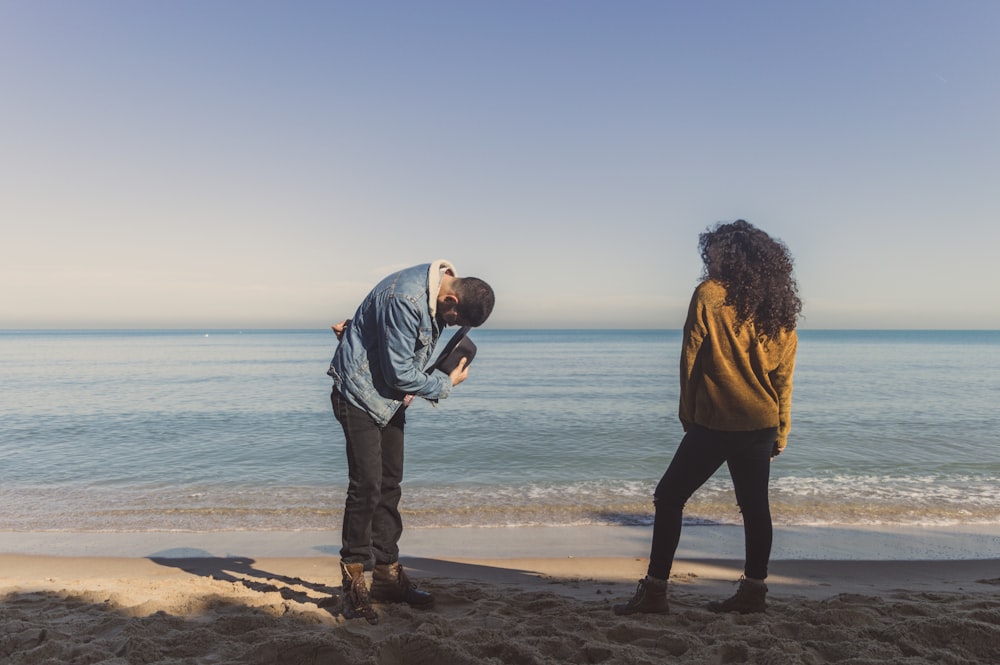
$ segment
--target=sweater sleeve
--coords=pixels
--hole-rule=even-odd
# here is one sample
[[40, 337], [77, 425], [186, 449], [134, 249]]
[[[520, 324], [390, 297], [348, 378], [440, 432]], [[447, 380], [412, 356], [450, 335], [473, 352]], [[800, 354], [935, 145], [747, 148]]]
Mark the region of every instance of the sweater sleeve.
[[777, 446], [779, 451], [783, 451], [787, 444], [787, 440], [791, 426], [791, 410], [793, 375], [797, 348], [797, 335], [796, 331], [791, 331], [786, 342], [783, 357], [777, 367], [771, 374], [771, 382], [777, 392], [779, 420]]
[[680, 387], [679, 418], [685, 432], [694, 421], [696, 392], [695, 378], [696, 374], [696, 366], [701, 347], [708, 334], [708, 330], [705, 303], [701, 297], [700, 289], [696, 289], [691, 300], [687, 317], [684, 326], [682, 348], [680, 363]]

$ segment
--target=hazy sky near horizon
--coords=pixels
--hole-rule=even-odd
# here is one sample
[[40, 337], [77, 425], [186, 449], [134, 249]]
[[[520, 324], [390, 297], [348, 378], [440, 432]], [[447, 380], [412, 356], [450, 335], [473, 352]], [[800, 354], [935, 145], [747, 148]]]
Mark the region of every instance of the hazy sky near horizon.
[[348, 1], [0, 0], [0, 120], [4, 129], [0, 174], [0, 328], [97, 327], [323, 327], [350, 314], [371, 285], [396, 268], [443, 258], [493, 284], [499, 299], [490, 327], [679, 328], [701, 269], [696, 237], [710, 225], [743, 217], [786, 242], [795, 257], [807, 328], [1000, 328], [997, 258], [1000, 232], [1000, 2], [980, 1], [705, 2], [552, 0]]

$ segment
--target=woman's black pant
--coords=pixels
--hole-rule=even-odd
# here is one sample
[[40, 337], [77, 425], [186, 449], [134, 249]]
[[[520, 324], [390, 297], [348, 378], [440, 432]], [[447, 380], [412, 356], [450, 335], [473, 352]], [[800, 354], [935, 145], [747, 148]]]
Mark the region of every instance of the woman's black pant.
[[745, 576], [765, 580], [772, 543], [772, 525], [769, 505], [768, 490], [771, 453], [778, 434], [776, 428], [744, 432], [724, 432], [693, 425], [689, 428], [654, 493], [655, 517], [648, 575], [661, 579], [669, 577], [680, 536], [684, 506], [688, 500], [725, 462], [728, 466], [744, 523], [745, 541]]

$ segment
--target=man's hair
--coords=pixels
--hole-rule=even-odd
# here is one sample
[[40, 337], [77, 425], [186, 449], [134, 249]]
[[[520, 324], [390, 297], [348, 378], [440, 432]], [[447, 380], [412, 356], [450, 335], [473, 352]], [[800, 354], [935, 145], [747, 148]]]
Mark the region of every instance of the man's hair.
[[477, 327], [483, 324], [491, 314], [495, 303], [495, 297], [492, 288], [484, 281], [475, 277], [455, 278], [452, 287], [458, 297], [457, 311], [463, 323], [473, 327]]

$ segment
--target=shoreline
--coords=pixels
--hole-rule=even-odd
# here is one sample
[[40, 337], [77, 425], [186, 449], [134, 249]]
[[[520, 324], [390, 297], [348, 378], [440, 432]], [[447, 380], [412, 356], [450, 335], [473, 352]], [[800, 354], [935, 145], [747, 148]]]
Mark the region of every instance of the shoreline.
[[[239, 591], [242, 598], [257, 601], [266, 600], [267, 593], [297, 586], [312, 588], [312, 600], [301, 598], [300, 602], [318, 605], [317, 601], [339, 597], [340, 571], [337, 558], [213, 556], [169, 557], [77, 556], [0, 554], [0, 606], [13, 595], [41, 593], [74, 594], [114, 588], [120, 603], [154, 605], [166, 599], [158, 592], [179, 584], [181, 594], [203, 594], [209, 588], [220, 594]], [[956, 561], [787, 560], [772, 561], [767, 582], [770, 600], [775, 602], [826, 601], [848, 594], [887, 598], [911, 594], [987, 594], [994, 600], [1000, 613], [1000, 558]], [[469, 558], [401, 556], [400, 561], [412, 580], [423, 586], [440, 589], [471, 584], [494, 587], [507, 593], [545, 593], [585, 602], [606, 594], [614, 603], [631, 597], [637, 580], [645, 575], [647, 558], [611, 557]], [[696, 607], [708, 599], [731, 596], [742, 573], [741, 559], [677, 559], [670, 580], [671, 597], [692, 595], [703, 600], [682, 602]]]
[[[323, 531], [235, 531], [211, 532], [165, 531], [135, 532], [0, 532], [0, 553], [33, 555], [146, 557], [175, 558], [237, 556], [261, 558], [338, 557], [340, 536], [339, 529]], [[1000, 559], [1000, 528], [996, 525], [959, 525], [944, 527], [865, 526], [843, 527], [775, 527], [771, 560], [912, 561]], [[547, 527], [443, 527], [439, 528], [415, 527], [405, 529], [400, 544], [401, 556], [432, 558], [444, 556], [471, 559], [647, 557], [653, 528], [646, 526]], [[743, 555], [743, 533], [741, 525], [690, 525], [684, 527], [676, 559], [736, 559]]]

